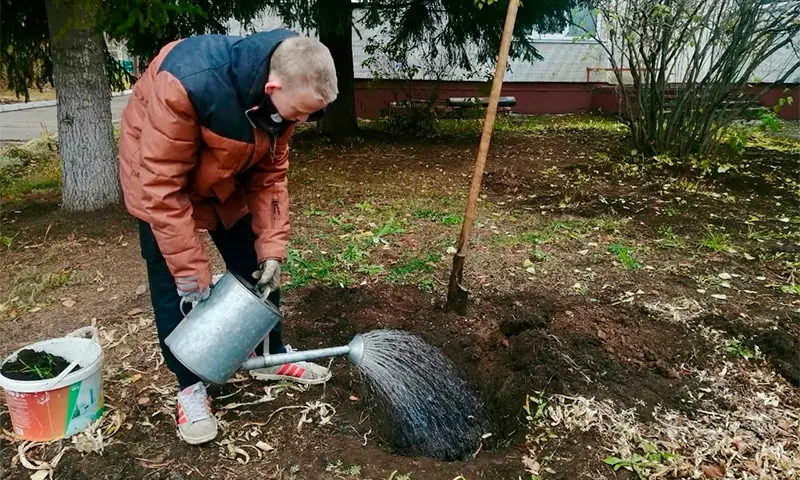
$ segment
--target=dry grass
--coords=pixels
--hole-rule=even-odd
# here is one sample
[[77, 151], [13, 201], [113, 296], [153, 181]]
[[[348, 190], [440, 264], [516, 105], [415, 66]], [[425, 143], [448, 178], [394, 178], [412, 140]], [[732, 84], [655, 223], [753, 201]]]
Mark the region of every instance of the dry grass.
[[[41, 91], [35, 88], [29, 89], [29, 102], [51, 100], [56, 100], [56, 91], [51, 87], [45, 87]], [[0, 103], [21, 103], [25, 102], [24, 96], [17, 97], [17, 96], [13, 91], [6, 89], [2, 89], [0, 92]]]
[[[528, 437], [529, 452], [525, 462], [534, 478], [545, 471], [547, 464], [539, 455], [545, 445], [556, 440], [568, 442], [580, 434], [589, 432], [598, 434], [607, 464], [632, 471], [642, 480], [703, 478], [721, 478], [743, 480], [787, 480], [800, 478], [800, 414], [797, 410], [796, 391], [783, 379], [759, 364], [743, 361], [731, 362], [724, 357], [722, 333], [706, 327], [701, 329], [708, 341], [718, 345], [713, 370], [693, 370], [691, 374], [701, 386], [691, 394], [696, 405], [696, 413], [690, 416], [682, 412], [656, 407], [651, 421], [645, 422], [639, 419], [634, 409], [621, 409], [612, 401], [576, 396], [554, 395], [548, 398], [530, 397], [527, 407], [530, 433]], [[698, 304], [684, 299], [673, 304], [655, 304], [648, 307], [673, 321], [689, 325], [704, 312]]]
[[[717, 347], [707, 369], [683, 369], [700, 387], [692, 393], [692, 414], [658, 407], [650, 421], [610, 401], [571, 395], [529, 398], [530, 431], [526, 464], [531, 474], [547, 479], [552, 465], [544, 453], [560, 441], [574, 440], [589, 448], [585, 433], [599, 438], [595, 479], [615, 476], [605, 459], [638, 471], [642, 479], [702, 478], [723, 470], [728, 480], [783, 480], [800, 478], [800, 420], [792, 402], [797, 393], [760, 358], [732, 361], [725, 353], [731, 337], [699, 324], [701, 314], [741, 301], [721, 314], [748, 315], [765, 304], [779, 306], [781, 314], [799, 310], [787, 256], [749, 261], [730, 252], [730, 247], [745, 248], [743, 229], [702, 228], [720, 219], [683, 217], [694, 203], [704, 205], [703, 213], [725, 215], [743, 199], [732, 202], [720, 184], [702, 186], [695, 178], [658, 185], [656, 197], [613, 203], [648, 180], [640, 171], [609, 178], [588, 168], [575, 175], [571, 161], [556, 158], [558, 148], [550, 146], [519, 163], [537, 173], [504, 190], [484, 184], [465, 274], [476, 301], [500, 293], [546, 289], [577, 303], [582, 301], [635, 304], [702, 333], [707, 343]], [[365, 283], [413, 284], [442, 296], [464, 206], [474, 145], [366, 144], [346, 148], [322, 143], [296, 149], [291, 177], [293, 210], [290, 256], [285, 268], [285, 290], [316, 284], [355, 286]], [[174, 443], [175, 383], [163, 364], [146, 298], [131, 298], [143, 274], [113, 293], [122, 297], [109, 311], [81, 313], [101, 318], [110, 403], [129, 415], [126, 420], [160, 448]], [[121, 248], [88, 254], [89, 247], [62, 241], [70, 232], [46, 241], [18, 227], [26, 221], [21, 217], [10, 236], [6, 267], [13, 285], [3, 286], [3, 301], [14, 297], [13, 309], [49, 301], [66, 286], [86, 286], [74, 291], [85, 297], [96, 296], [92, 264], [106, 262], [105, 274], [128, 276], [127, 267], [141, 264], [135, 237], [98, 236]], [[232, 392], [218, 398], [222, 433], [214, 451], [220, 461], [213, 468], [264, 466], [281, 438], [271, 427], [277, 424], [294, 436], [309, 423], [333, 423], [348, 412], [339, 405], [336, 415], [326, 402], [289, 388], [266, 390], [238, 377]], [[16, 175], [0, 184], [2, 197], [25, 200], [30, 192], [58, 190], [57, 163], [50, 140], [38, 139], [20, 150], [6, 150], [0, 157]], [[547, 140], [551, 128], [538, 121], [502, 124], [501, 132], [540, 135], [506, 148], [506, 155]], [[181, 466], [181, 457], [136, 460], [153, 474]], [[269, 460], [269, 472], [276, 478], [301, 478], [311, 472]], [[581, 120], [573, 135], [597, 129], [619, 135], [619, 125]], [[620, 247], [609, 252], [610, 245], [623, 245], [643, 268], [628, 268]], [[700, 284], [700, 279], [717, 279], [725, 270], [742, 274], [713, 285]], [[511, 178], [497, 167], [501, 159], [489, 169], [497, 183]], [[646, 227], [666, 217], [676, 224], [672, 230]], [[100, 450], [95, 437], [81, 439], [81, 449]], [[711, 290], [728, 294], [726, 304], [708, 298]], [[785, 213], [789, 220], [778, 225], [796, 229], [796, 214]], [[398, 459], [397, 480], [411, 465]], [[665, 301], [683, 293], [697, 300]], [[131, 453], [148, 442], [130, 440]], [[28, 450], [51, 460], [53, 451]], [[253, 414], [262, 416], [259, 426], [246, 419]], [[578, 210], [600, 197], [594, 210]], [[714, 204], [718, 189], [726, 206]], [[650, 212], [649, 218], [636, 217], [640, 208]], [[692, 282], [686, 288], [678, 282], [682, 277]], [[787, 244], [796, 237], [775, 237]], [[759, 230], [775, 227], [756, 222]], [[781, 200], [785, 210], [790, 189]], [[558, 119], [556, 132], [567, 120]], [[331, 469], [345, 471], [345, 463]]]

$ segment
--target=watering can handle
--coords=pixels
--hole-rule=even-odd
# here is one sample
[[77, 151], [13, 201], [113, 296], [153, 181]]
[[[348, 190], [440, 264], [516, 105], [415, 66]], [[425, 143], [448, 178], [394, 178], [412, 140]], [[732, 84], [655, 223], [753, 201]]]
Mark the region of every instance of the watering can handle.
[[[64, 378], [71, 373], [83, 358], [83, 355], [79, 355], [57, 376], [52, 379], [42, 390], [46, 391], [50, 390], [53, 386], [57, 384]], [[98, 333], [98, 329], [94, 326], [87, 326], [76, 330], [64, 336], [67, 337], [78, 337], [90, 339], [99, 344]], [[91, 331], [91, 336], [86, 335]]]
[[262, 303], [266, 301], [268, 296], [272, 293], [271, 289], [269, 286], [265, 286], [264, 290], [263, 291], [259, 296], [259, 298]]
[[[258, 293], [259, 298], [262, 303], [266, 301], [268, 296], [272, 293], [271, 287], [266, 286], [264, 290], [259, 295]], [[180, 310], [184, 318], [189, 314], [184, 309], [184, 304], [189, 303], [186, 299], [186, 297], [181, 297], [179, 305]], [[191, 302], [194, 307], [195, 302]], [[212, 289], [213, 291], [213, 284]]]
[[184, 306], [187, 302], [186, 298], [185, 297], [181, 297], [179, 305], [180, 310], [184, 318], [189, 313], [184, 311]]

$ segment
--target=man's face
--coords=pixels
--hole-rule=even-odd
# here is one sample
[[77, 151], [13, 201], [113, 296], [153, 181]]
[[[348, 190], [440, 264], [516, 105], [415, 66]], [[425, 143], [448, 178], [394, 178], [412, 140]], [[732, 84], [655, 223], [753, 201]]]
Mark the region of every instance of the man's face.
[[287, 120], [292, 121], [304, 122], [308, 120], [309, 115], [322, 109], [326, 106], [325, 102], [320, 98], [312, 94], [310, 89], [303, 88], [299, 88], [288, 90], [282, 86], [279, 80], [275, 79], [271, 79], [265, 86], [265, 92], [269, 95], [271, 100], [281, 117]]

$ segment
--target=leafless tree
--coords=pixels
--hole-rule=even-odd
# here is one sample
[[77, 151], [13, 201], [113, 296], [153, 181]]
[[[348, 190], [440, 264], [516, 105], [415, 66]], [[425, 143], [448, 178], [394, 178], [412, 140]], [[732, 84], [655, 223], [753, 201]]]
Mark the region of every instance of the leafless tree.
[[[608, 55], [620, 93], [624, 117], [630, 126], [634, 143], [643, 152], [681, 155], [710, 152], [716, 147], [719, 133], [753, 108], [754, 102], [771, 88], [779, 88], [800, 69], [800, 57], [796, 53], [800, 32], [800, 0], [592, 0], [592, 8], [603, 24], [598, 33], [582, 25], [586, 37], [594, 39]], [[759, 68], [778, 56], [782, 57], [780, 71], [768, 84], [755, 77]], [[626, 73], [631, 76], [626, 83]]]

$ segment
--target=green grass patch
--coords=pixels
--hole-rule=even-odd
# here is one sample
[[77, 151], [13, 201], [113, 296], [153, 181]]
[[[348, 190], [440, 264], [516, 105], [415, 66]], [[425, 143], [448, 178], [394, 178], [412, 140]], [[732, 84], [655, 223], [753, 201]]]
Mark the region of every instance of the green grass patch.
[[429, 274], [436, 270], [438, 262], [443, 258], [437, 254], [429, 254], [425, 256], [409, 258], [404, 262], [391, 266], [388, 273], [387, 280], [390, 283], [399, 283], [403, 284], [414, 283], [424, 290], [429, 291], [433, 289], [433, 277]]
[[329, 462], [326, 468], [326, 472], [332, 473], [340, 477], [357, 477], [361, 476], [362, 471], [362, 467], [358, 464], [346, 464], [339, 459], [334, 462]]
[[351, 280], [346, 268], [337, 259], [336, 255], [324, 254], [317, 250], [303, 251], [296, 249], [288, 249], [287, 254], [287, 259], [282, 269], [289, 275], [290, 279], [284, 286], [284, 290], [289, 291], [313, 283], [320, 283], [326, 285], [349, 285]]
[[372, 203], [367, 200], [363, 201], [355, 204], [354, 207], [358, 210], [364, 213], [373, 213], [375, 212], [375, 208], [372, 204]]
[[436, 209], [428, 208], [415, 209], [412, 215], [414, 219], [424, 219], [441, 223], [445, 225], [459, 225], [463, 223], [464, 217], [462, 214], [450, 214], [442, 212]]
[[406, 220], [402, 219], [398, 220], [393, 217], [378, 226], [375, 223], [370, 225], [378, 228], [373, 232], [366, 232], [367, 241], [375, 245], [384, 244], [389, 244], [385, 237], [404, 233], [405, 231]]
[[608, 247], [608, 251], [615, 255], [619, 263], [624, 267], [628, 269], [639, 269], [644, 266], [636, 260], [631, 249], [630, 248], [618, 243], [614, 243]]
[[68, 285], [84, 285], [93, 282], [97, 277], [96, 275], [84, 270], [64, 270], [59, 272], [49, 273], [39, 273], [37, 267], [33, 267], [14, 280], [10, 293], [10, 298], [17, 298], [26, 303], [33, 304], [40, 300], [41, 296], [47, 293]]
[[792, 284], [788, 285], [785, 285], [781, 286], [781, 291], [784, 293], [794, 295], [800, 295], [800, 284]]
[[494, 127], [496, 132], [529, 133], [541, 132], [548, 130], [565, 130], [594, 131], [618, 134], [627, 134], [629, 130], [627, 126], [616, 120], [598, 116], [580, 114], [582, 115], [540, 115], [526, 116], [521, 118], [501, 117], [497, 119]]
[[545, 243], [547, 239], [542, 232], [536, 231], [531, 232], [523, 232], [506, 235], [497, 234], [492, 236], [491, 243], [495, 246], [508, 246], [531, 245], [537, 246]]
[[659, 244], [667, 248], [674, 248], [679, 249], [684, 247], [684, 243], [683, 239], [672, 227], [666, 226], [662, 226], [660, 229], [660, 235], [657, 241]]
[[747, 149], [754, 149], [786, 153], [800, 153], [800, 139], [784, 136], [780, 136], [766, 133], [750, 126], [733, 125], [720, 134], [720, 141], [736, 153], [742, 153]]
[[624, 469], [635, 473], [640, 480], [648, 480], [656, 469], [657, 470], [678, 457], [676, 453], [658, 450], [660, 449], [653, 443], [643, 440], [641, 446], [641, 452], [633, 452], [630, 457], [622, 457], [610, 456], [604, 459], [604, 462], [616, 471]]
[[728, 340], [726, 342], [725, 349], [726, 353], [729, 357], [736, 358], [741, 358], [747, 360], [753, 359], [755, 355], [754, 352], [738, 340]]
[[16, 238], [20, 234], [17, 232], [13, 234], [7, 233], [0, 234], [0, 248], [4, 248], [9, 251], [12, 247]]
[[717, 252], [731, 252], [735, 251], [730, 239], [730, 234], [715, 228], [709, 225], [710, 226], [706, 226], [705, 230], [699, 242], [699, 245], [704, 248]]
[[327, 212], [318, 208], [314, 205], [313, 204], [302, 211], [303, 215], [308, 216], [326, 216]]
[[59, 191], [61, 183], [61, 171], [60, 162], [56, 152], [55, 142], [52, 137], [43, 137], [29, 141], [23, 145], [8, 145], [0, 153], [0, 198], [7, 201], [14, 200], [31, 193]]
[[623, 227], [623, 221], [608, 217], [600, 217], [588, 219], [557, 219], [546, 222], [536, 229], [506, 234], [494, 234], [491, 239], [492, 246], [500, 246], [541, 245], [555, 240], [561, 237], [572, 239], [582, 239], [594, 233], [602, 232], [609, 234], [617, 234], [621, 232]]

